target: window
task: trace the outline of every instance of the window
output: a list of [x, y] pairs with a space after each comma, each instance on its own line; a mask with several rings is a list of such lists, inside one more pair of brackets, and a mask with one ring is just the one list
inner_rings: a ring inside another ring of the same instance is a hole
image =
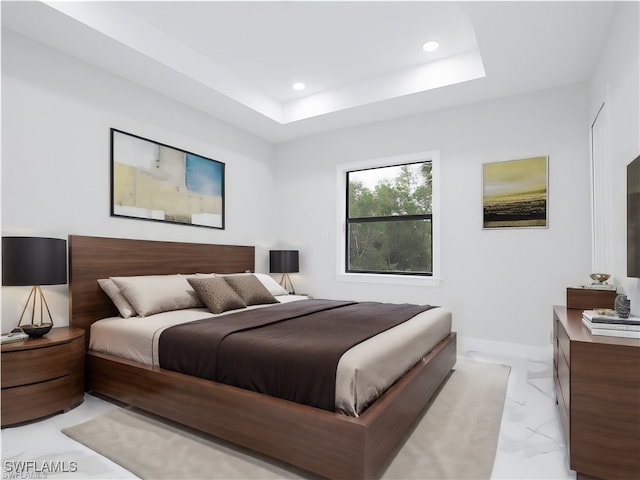
[[434, 221], [432, 208], [433, 192], [433, 164], [430, 159], [397, 164], [346, 170], [346, 194], [345, 273], [361, 273], [432, 276], [434, 271]]

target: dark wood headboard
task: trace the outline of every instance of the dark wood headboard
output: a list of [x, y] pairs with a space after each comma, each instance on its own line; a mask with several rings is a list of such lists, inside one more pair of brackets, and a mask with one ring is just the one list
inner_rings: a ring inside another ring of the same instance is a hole
[[251, 246], [221, 245], [125, 239], [69, 235], [69, 297], [70, 325], [83, 328], [88, 342], [91, 324], [100, 319], [119, 314], [112, 302], [99, 286], [96, 280], [116, 276], [204, 273], [232, 273], [254, 271], [255, 263], [255, 248]]

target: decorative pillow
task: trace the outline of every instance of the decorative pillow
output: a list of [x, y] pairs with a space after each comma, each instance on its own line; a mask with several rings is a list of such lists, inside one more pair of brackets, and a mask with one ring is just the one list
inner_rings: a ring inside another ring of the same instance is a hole
[[99, 285], [102, 289], [110, 298], [118, 310], [123, 318], [129, 318], [136, 315], [136, 311], [123, 295], [117, 285], [110, 279], [97, 279]]
[[148, 276], [110, 277], [120, 290], [122, 294], [133, 307], [139, 316], [143, 317], [161, 312], [191, 308], [203, 307], [204, 305], [189, 284], [186, 276], [176, 275], [152, 275]]
[[269, 275], [261, 273], [254, 273], [255, 277], [260, 281], [271, 294], [275, 296], [280, 295], [289, 295], [289, 292], [278, 283]]
[[227, 276], [223, 278], [243, 300], [246, 305], [268, 304], [273, 303], [279, 303], [277, 299], [265, 288], [258, 278], [253, 275], [240, 275], [236, 276]]
[[213, 314], [217, 314], [225, 311], [238, 309], [247, 307], [245, 303], [242, 299], [227, 283], [223, 278], [219, 277], [193, 278], [188, 279], [189, 284], [191, 285], [199, 297]]
[[[289, 295], [290, 293], [274, 280], [270, 275], [262, 273], [237, 273], [233, 274], [208, 274], [213, 276], [214, 275], [220, 277], [230, 277], [245, 276], [254, 275], [272, 295], [276, 296], [281, 295]], [[197, 276], [203, 276], [206, 274], [197, 274]]]

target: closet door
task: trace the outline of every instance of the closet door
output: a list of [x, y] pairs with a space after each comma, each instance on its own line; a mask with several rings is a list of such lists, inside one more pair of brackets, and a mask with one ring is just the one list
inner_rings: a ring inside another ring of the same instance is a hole
[[614, 219], [611, 213], [613, 211], [612, 168], [609, 127], [607, 105], [604, 103], [596, 115], [591, 127], [591, 161], [592, 201], [592, 264], [593, 272], [604, 273], [611, 273], [614, 269]]

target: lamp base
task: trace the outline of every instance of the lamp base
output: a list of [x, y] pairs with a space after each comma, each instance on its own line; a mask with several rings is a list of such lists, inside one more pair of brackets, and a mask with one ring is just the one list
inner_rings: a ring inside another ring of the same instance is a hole
[[53, 322], [48, 324], [34, 325], [21, 325], [20, 327], [24, 333], [28, 335], [32, 338], [39, 338], [45, 335], [50, 331], [53, 326]]
[[293, 285], [289, 276], [288, 273], [283, 273], [283, 275], [280, 282], [280, 285], [291, 294], [295, 295], [295, 291], [293, 287]]
[[[37, 338], [42, 336], [49, 332], [53, 326], [53, 321], [50, 310], [40, 286], [33, 286], [30, 292], [23, 310], [17, 327], [20, 328], [32, 338]], [[31, 324], [22, 325], [23, 320], [28, 307], [31, 307]], [[39, 323], [34, 322], [38, 309], [39, 311]], [[45, 308], [49, 321], [45, 323]], [[37, 307], [39, 302], [39, 309]]]

